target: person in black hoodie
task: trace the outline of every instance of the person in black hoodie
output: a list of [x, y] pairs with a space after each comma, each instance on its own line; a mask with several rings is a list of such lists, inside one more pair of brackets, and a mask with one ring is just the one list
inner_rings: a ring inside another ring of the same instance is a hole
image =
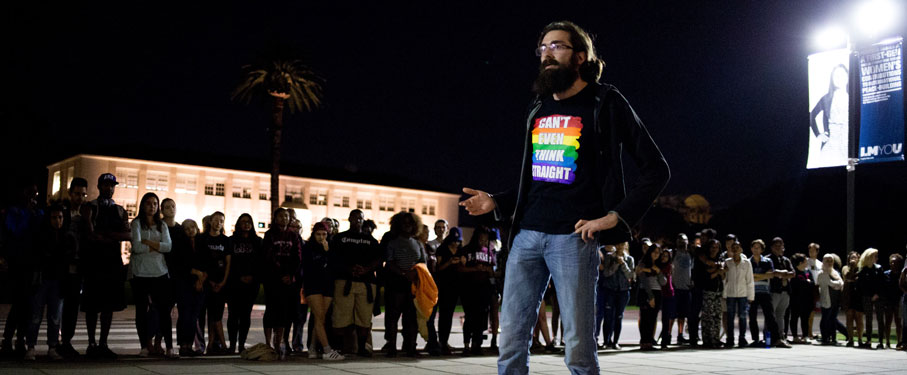
[[262, 246], [262, 251], [264, 256], [263, 273], [263, 282], [265, 286], [266, 306], [263, 323], [267, 344], [278, 351], [281, 359], [286, 359], [288, 348], [281, 345], [284, 336], [284, 332], [290, 325], [291, 320], [296, 314], [296, 308], [299, 298], [299, 292], [298, 285], [295, 281], [301, 261], [301, 254], [302, 240], [299, 234], [288, 230], [289, 216], [288, 212], [282, 208], [278, 208], [273, 215], [272, 226], [265, 234]]
[[[334, 280], [329, 268], [329, 256], [330, 246], [328, 241], [329, 227], [322, 222], [317, 222], [312, 229], [312, 235], [302, 248], [303, 292], [305, 297], [312, 309], [312, 324], [310, 328], [310, 336], [315, 337], [309, 343], [309, 359], [315, 359], [322, 358], [328, 360], [341, 360], [345, 357], [330, 347], [326, 326], [325, 318], [332, 301], [334, 293]], [[318, 351], [319, 344], [322, 350]]]
[[262, 239], [255, 233], [253, 217], [244, 212], [237, 220], [234, 233], [231, 239], [233, 247], [230, 275], [227, 288], [228, 296], [228, 318], [227, 323], [230, 346], [228, 351], [230, 354], [245, 351], [245, 342], [250, 328], [252, 307], [258, 295], [260, 284], [260, 269], [262, 261], [261, 245]]
[[439, 291], [438, 310], [438, 336], [441, 355], [451, 355], [451, 349], [448, 342], [452, 326], [452, 319], [455, 308], [463, 292], [463, 286], [460, 277], [460, 270], [465, 267], [465, 257], [462, 248], [462, 238], [460, 229], [455, 227], [450, 230], [447, 236], [437, 248], [437, 270], [435, 276]]
[[[792, 264], [795, 270], [794, 277], [790, 280], [791, 294], [791, 319], [790, 323], [793, 334], [793, 343], [798, 344], [808, 344], [810, 335], [808, 318], [815, 305], [815, 299], [818, 291], [813, 281], [813, 277], [807, 263], [807, 255], [798, 252], [791, 257]], [[798, 319], [800, 322], [800, 327], [803, 335], [798, 335], [797, 325]]]
[[220, 212], [214, 212], [205, 226], [205, 231], [196, 238], [196, 248], [204, 258], [207, 277], [205, 284], [206, 298], [206, 307], [208, 315], [209, 342], [206, 354], [218, 355], [226, 351], [226, 343], [224, 337], [222, 320], [227, 294], [225, 290], [225, 286], [230, 274], [233, 247], [231, 241], [224, 233], [224, 223], [225, 215]]
[[[202, 249], [196, 240], [200, 231], [195, 220], [187, 219], [181, 225], [184, 234], [174, 237], [170, 265], [171, 274], [178, 289], [178, 306], [177, 337], [180, 357], [196, 356], [202, 353], [192, 350], [196, 335], [200, 313], [204, 307], [205, 293], [204, 286], [208, 276], [205, 265], [205, 259]], [[173, 232], [174, 225], [170, 230]]]
[[40, 236], [37, 238], [35, 250], [32, 254], [37, 262], [37, 274], [33, 279], [36, 283], [35, 293], [32, 298], [32, 312], [27, 339], [27, 345], [26, 360], [35, 361], [35, 348], [45, 306], [47, 310], [47, 333], [48, 357], [55, 360], [63, 357], [57, 353], [58, 335], [62, 310], [61, 289], [60, 283], [67, 274], [68, 264], [66, 260], [78, 251], [78, 243], [75, 236], [63, 227], [63, 210], [62, 206], [53, 206], [48, 210], [49, 218], [49, 223], [45, 224]]
[[[857, 276], [858, 288], [862, 297], [862, 302], [865, 319], [865, 329], [867, 341], [860, 346], [864, 348], [871, 348], [872, 336], [872, 329], [873, 313], [876, 313], [876, 319], [881, 332], [884, 321], [884, 310], [882, 305], [882, 301], [884, 286], [884, 275], [880, 265], [877, 264], [878, 256], [878, 250], [873, 248], [869, 248], [862, 253], [859, 263], [859, 270]], [[883, 349], [882, 339], [880, 337], [877, 349]]]
[[494, 288], [491, 281], [493, 277], [493, 267], [495, 263], [495, 255], [490, 246], [490, 241], [493, 237], [491, 229], [483, 226], [478, 226], [469, 242], [463, 249], [465, 257], [465, 264], [460, 275], [464, 291], [468, 291], [462, 295], [465, 318], [464, 336], [469, 339], [471, 348], [464, 348], [463, 355], [482, 355], [483, 332], [488, 328], [488, 313]]

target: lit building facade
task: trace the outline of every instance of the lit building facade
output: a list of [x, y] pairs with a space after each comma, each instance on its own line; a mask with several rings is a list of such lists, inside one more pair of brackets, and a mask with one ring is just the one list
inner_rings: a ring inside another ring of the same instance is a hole
[[[225, 228], [228, 235], [232, 233], [236, 219], [243, 213], [250, 213], [257, 225], [257, 232], [264, 234], [270, 222], [270, 175], [265, 173], [115, 157], [80, 154], [49, 165], [48, 194], [51, 200], [66, 197], [68, 187], [74, 176], [87, 179], [89, 200], [97, 197], [97, 177], [104, 173], [113, 173], [119, 182], [113, 199], [126, 209], [131, 220], [137, 215], [139, 199], [148, 192], [155, 192], [160, 199], [171, 198], [176, 202], [178, 221], [191, 218], [201, 224], [201, 218], [216, 211], [222, 211], [226, 215]], [[357, 208], [362, 210], [365, 218], [374, 220], [378, 226], [374, 236], [378, 238], [389, 229], [389, 219], [395, 212], [406, 211], [417, 213], [430, 228], [435, 220], [445, 218], [452, 227], [458, 225], [458, 195], [441, 192], [281, 175], [279, 190], [283, 207], [293, 208], [302, 224], [304, 239], [309, 237], [312, 224], [324, 217], [339, 219], [341, 232], [349, 228], [348, 216], [350, 211]]]

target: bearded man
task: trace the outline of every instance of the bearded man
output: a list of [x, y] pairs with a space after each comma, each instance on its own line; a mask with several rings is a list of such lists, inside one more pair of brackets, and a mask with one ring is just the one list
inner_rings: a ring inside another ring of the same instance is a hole
[[[596, 55], [590, 35], [568, 20], [546, 25], [540, 36], [536, 53], [540, 58], [540, 71], [535, 83], [536, 97], [527, 116], [521, 177], [516, 189], [492, 195], [480, 190], [463, 188], [471, 197], [459, 203], [472, 215], [494, 214], [495, 219], [511, 226], [507, 246], [510, 250], [506, 266], [498, 366], [500, 374], [528, 374], [529, 350], [540, 303], [551, 277], [557, 288], [566, 348], [565, 362], [572, 374], [598, 374], [599, 370], [594, 332], [595, 291], [599, 264], [597, 249], [601, 244], [616, 244], [629, 240], [630, 228], [639, 221], [667, 183], [670, 174], [667, 163], [643, 124], [624, 97], [611, 85], [598, 83], [604, 64]], [[633, 188], [628, 190], [623, 174], [622, 153], [629, 154], [639, 170], [639, 176]]]

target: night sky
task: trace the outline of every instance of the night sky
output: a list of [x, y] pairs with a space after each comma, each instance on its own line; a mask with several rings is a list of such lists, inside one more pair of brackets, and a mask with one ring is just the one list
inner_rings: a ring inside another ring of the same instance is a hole
[[[569, 19], [590, 31], [606, 68], [602, 80], [618, 87], [641, 117], [665, 155], [674, 173], [666, 194], [702, 194], [716, 207], [747, 215], [746, 207], [783, 199], [773, 213], [802, 209], [805, 200], [837, 199], [844, 187], [844, 169], [805, 171], [808, 121], [807, 55], [818, 51], [812, 43], [814, 31], [846, 14], [850, 1], [651, 1], [629, 2], [595, 1], [567, 4], [563, 1], [498, 3], [490, 1], [388, 6], [378, 3], [290, 1], [164, 5], [155, 2], [100, 4], [85, 3], [3, 5], [3, 103], [4, 174], [33, 172], [67, 155], [114, 146], [134, 148], [153, 155], [155, 150], [189, 151], [217, 158], [239, 157], [268, 163], [267, 108], [262, 102], [246, 106], [230, 100], [230, 91], [241, 79], [241, 66], [281, 58], [299, 58], [326, 79], [325, 106], [314, 113], [287, 116], [283, 153], [285, 162], [397, 176], [455, 193], [464, 185], [495, 191], [511, 187], [518, 174], [525, 111], [539, 63], [533, 52], [540, 29], [550, 21]], [[903, 207], [904, 164], [867, 167], [867, 180], [897, 201], [872, 204]], [[841, 216], [843, 201], [827, 214]]]

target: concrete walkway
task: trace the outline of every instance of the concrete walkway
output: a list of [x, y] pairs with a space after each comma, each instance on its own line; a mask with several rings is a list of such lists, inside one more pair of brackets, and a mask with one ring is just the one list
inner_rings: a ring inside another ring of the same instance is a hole
[[[676, 350], [657, 352], [642, 352], [635, 350], [598, 354], [603, 373], [628, 374], [770, 374], [774, 375], [797, 374], [853, 374], [857, 373], [898, 374], [907, 373], [907, 353], [890, 350], [868, 350], [803, 345], [790, 349]], [[282, 374], [301, 373], [315, 375], [346, 374], [391, 375], [427, 374], [466, 374], [473, 375], [497, 373], [495, 356], [479, 357], [448, 357], [411, 359], [359, 358], [338, 362], [330, 362], [293, 357], [283, 362], [258, 363], [235, 359], [209, 358], [169, 360], [155, 359], [124, 358], [114, 363], [47, 363], [0, 362], [0, 373], [8, 375], [23, 374], [81, 375], [133, 374]], [[535, 355], [531, 357], [530, 371], [534, 374], [569, 374], [560, 355]]]

